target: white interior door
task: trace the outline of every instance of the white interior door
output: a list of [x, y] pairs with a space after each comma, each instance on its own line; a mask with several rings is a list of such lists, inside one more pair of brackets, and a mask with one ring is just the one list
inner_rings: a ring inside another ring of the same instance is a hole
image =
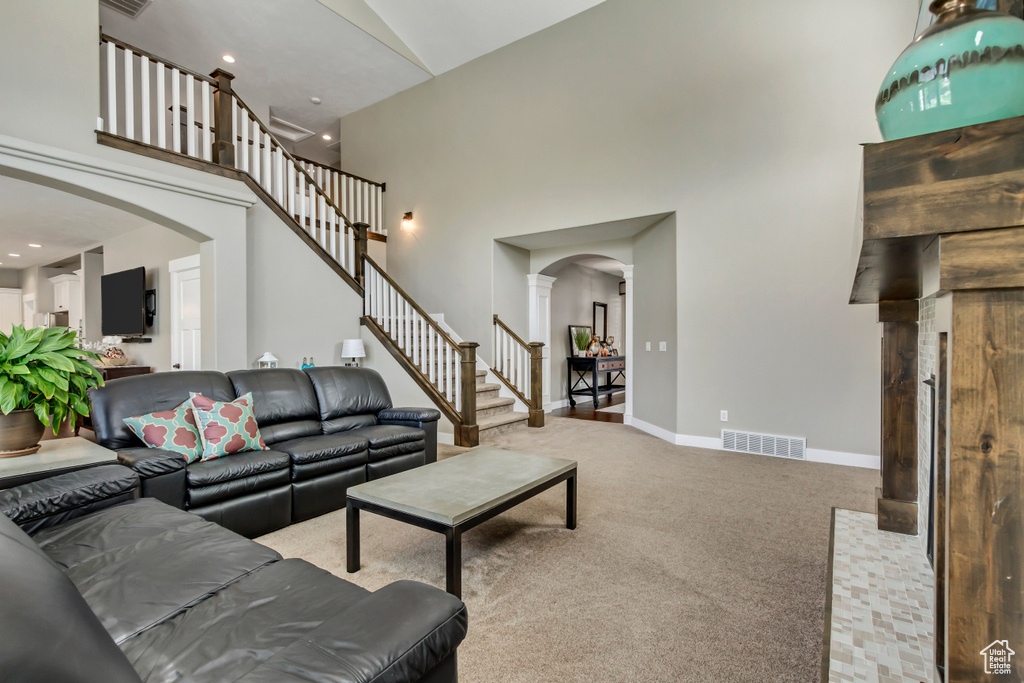
[[6, 334], [10, 334], [12, 326], [22, 324], [23, 316], [21, 293], [21, 289], [0, 289], [0, 332]]
[[177, 370], [201, 370], [201, 296], [199, 255], [172, 260], [169, 265], [171, 290], [172, 369]]

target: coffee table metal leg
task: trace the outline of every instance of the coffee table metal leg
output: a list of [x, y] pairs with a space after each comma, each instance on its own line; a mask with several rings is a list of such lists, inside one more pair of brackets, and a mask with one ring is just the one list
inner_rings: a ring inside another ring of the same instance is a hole
[[461, 540], [461, 531], [455, 528], [445, 530], [446, 546], [446, 591], [461, 599], [461, 583], [462, 563]]
[[347, 506], [346, 519], [347, 564], [347, 572], [354, 573], [358, 571], [360, 567], [359, 523], [359, 509], [349, 502]]
[[575, 473], [566, 480], [567, 487], [566, 494], [566, 528], [571, 530], [577, 528], [577, 478]]

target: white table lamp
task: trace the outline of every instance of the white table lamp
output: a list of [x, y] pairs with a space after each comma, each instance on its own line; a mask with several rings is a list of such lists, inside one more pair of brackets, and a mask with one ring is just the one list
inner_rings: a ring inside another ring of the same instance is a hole
[[357, 359], [365, 357], [365, 351], [362, 339], [345, 339], [343, 343], [341, 354], [342, 358], [351, 358], [352, 362], [346, 364], [346, 366], [353, 366], [358, 367], [359, 363]]

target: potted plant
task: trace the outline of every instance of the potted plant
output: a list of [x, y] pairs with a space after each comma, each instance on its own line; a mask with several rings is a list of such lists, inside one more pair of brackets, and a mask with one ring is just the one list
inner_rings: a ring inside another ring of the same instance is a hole
[[582, 327], [574, 329], [573, 338], [577, 351], [577, 355], [582, 357], [586, 356], [587, 350], [591, 340], [591, 335], [587, 328]]
[[0, 456], [25, 455], [38, 450], [38, 442], [46, 426], [51, 427], [55, 435], [61, 424], [78, 415], [89, 415], [88, 388], [102, 385], [102, 376], [86, 359], [99, 359], [96, 354], [75, 347], [76, 333], [64, 327], [26, 329], [20, 325], [13, 327], [10, 335], [0, 334]]

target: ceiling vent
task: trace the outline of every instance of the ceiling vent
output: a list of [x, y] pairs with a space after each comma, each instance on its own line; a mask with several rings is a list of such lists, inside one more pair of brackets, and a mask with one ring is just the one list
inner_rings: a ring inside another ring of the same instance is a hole
[[126, 15], [134, 19], [147, 7], [151, 4], [153, 0], [100, 0], [100, 4]]
[[271, 115], [269, 129], [271, 133], [278, 137], [283, 138], [291, 142], [296, 143], [306, 139], [314, 135], [314, 132], [292, 123]]
[[721, 433], [724, 450], [805, 460], [806, 439], [765, 434], [727, 430], [722, 429]]

